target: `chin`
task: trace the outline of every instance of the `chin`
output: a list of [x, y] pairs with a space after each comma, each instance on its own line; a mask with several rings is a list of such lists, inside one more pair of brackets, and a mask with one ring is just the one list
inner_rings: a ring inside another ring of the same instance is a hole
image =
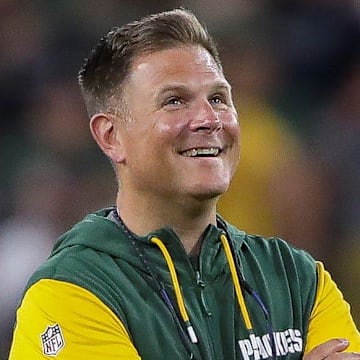
[[208, 200], [220, 197], [220, 196], [226, 192], [229, 186], [228, 182], [227, 184], [223, 184], [222, 186], [214, 186], [214, 184], [209, 185], [208, 187], [204, 187], [205, 184], [200, 184], [199, 188], [195, 189], [194, 188], [193, 194], [197, 199], [204, 200]]

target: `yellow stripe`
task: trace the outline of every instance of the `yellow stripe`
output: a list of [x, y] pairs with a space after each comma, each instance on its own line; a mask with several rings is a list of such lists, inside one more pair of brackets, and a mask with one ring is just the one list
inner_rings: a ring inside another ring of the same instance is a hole
[[324, 266], [321, 262], [317, 262], [317, 271], [318, 277], [316, 295], [310, 319], [305, 350], [305, 354], [312, 350], [312, 349], [330, 339], [337, 338], [347, 338], [350, 344], [346, 352], [360, 351], [360, 334], [351, 316], [349, 304], [345, 301], [341, 292], [329, 274], [324, 268]]
[[246, 306], [244, 298], [242, 292], [240, 284], [235, 265], [233, 257], [226, 237], [223, 233], [220, 237], [221, 240], [223, 245], [228, 262], [233, 281], [237, 298], [241, 312], [243, 316], [246, 328], [250, 331], [252, 330], [252, 325]]
[[87, 290], [76, 285], [58, 280], [42, 279], [28, 289], [17, 314], [17, 321], [9, 360], [21, 360], [25, 359], [40, 360], [53, 358], [53, 356], [44, 356], [41, 335], [49, 325], [58, 324], [62, 331], [64, 346], [59, 352], [57, 358], [64, 360], [80, 359], [95, 360], [113, 360], [121, 358], [131, 360], [141, 360], [124, 325], [114, 312], [96, 296]]
[[154, 243], [159, 247], [166, 261], [170, 274], [174, 288], [176, 298], [180, 312], [184, 322], [188, 322], [189, 321], [189, 317], [184, 304], [183, 298], [179, 284], [179, 283], [174, 265], [170, 255], [167, 249], [163, 243], [159, 238], [154, 237], [150, 240]]

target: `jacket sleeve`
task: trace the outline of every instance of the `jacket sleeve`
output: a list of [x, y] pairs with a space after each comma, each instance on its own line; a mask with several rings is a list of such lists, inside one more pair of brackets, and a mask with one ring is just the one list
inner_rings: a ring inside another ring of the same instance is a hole
[[31, 286], [26, 293], [17, 313], [17, 320], [9, 360], [22, 360], [29, 359], [34, 360], [53, 359], [55, 354], [57, 360], [83, 359], [92, 360], [117, 359], [139, 360], [140, 357], [130, 339], [125, 327], [115, 314], [94, 295], [81, 287], [69, 283], [56, 280], [43, 279]]
[[360, 334], [352, 318], [349, 305], [344, 299], [342, 294], [328, 272], [324, 268], [323, 263], [317, 262], [317, 271], [318, 279], [316, 295], [314, 306], [311, 314], [306, 345], [305, 354], [318, 345], [334, 338], [347, 338], [350, 342], [350, 347], [345, 351], [360, 351]]

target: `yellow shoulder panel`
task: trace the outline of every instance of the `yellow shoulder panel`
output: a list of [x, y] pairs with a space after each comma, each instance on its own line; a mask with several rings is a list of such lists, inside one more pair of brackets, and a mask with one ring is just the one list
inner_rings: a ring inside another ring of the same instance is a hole
[[350, 312], [350, 306], [344, 299], [342, 294], [328, 272], [324, 268], [323, 263], [319, 262], [317, 264], [318, 282], [315, 303], [311, 315], [307, 339], [305, 354], [318, 345], [333, 338], [347, 338], [350, 342], [350, 347], [345, 351], [360, 351], [360, 334], [355, 325]]
[[62, 281], [47, 279], [43, 279], [33, 285], [26, 293], [20, 307], [17, 312], [17, 320], [9, 360], [37, 360], [50, 359], [65, 360], [82, 359], [91, 360], [116, 359], [139, 360], [140, 358], [124, 326], [115, 314], [94, 295], [81, 287]]

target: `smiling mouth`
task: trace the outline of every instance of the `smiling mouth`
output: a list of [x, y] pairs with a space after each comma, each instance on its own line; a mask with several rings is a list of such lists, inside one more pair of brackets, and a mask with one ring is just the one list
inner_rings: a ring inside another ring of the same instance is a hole
[[191, 149], [181, 152], [181, 156], [182, 155], [186, 157], [214, 157], [218, 156], [221, 151], [219, 148], [195, 148]]

